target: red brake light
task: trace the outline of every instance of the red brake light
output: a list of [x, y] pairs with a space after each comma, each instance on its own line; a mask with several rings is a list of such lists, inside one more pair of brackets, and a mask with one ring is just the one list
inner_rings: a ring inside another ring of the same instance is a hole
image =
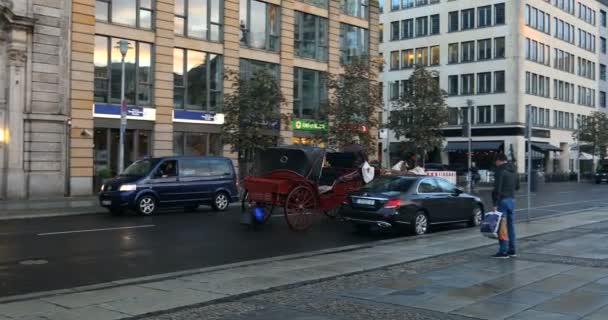
[[397, 208], [402, 206], [406, 203], [403, 200], [399, 199], [391, 199], [385, 204], [384, 208], [391, 209]]

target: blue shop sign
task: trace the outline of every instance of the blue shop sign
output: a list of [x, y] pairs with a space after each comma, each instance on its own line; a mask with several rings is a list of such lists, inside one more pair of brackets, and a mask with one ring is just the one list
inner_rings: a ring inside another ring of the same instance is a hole
[[212, 112], [198, 111], [174, 110], [173, 115], [173, 119], [175, 122], [198, 123], [223, 124], [224, 120], [223, 114], [219, 113]]
[[[94, 103], [94, 116], [102, 118], [120, 118], [121, 114], [121, 105], [106, 104]], [[147, 108], [147, 109], [141, 106], [127, 106], [126, 114], [128, 118], [140, 120], [154, 120], [155, 110], [151, 108]]]

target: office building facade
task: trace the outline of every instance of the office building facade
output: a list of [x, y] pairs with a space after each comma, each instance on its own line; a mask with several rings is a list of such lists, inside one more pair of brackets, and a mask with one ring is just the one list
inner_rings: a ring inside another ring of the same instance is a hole
[[[467, 138], [463, 136], [462, 126], [471, 119], [473, 141], [473, 158], [482, 168], [489, 169], [496, 153], [503, 152], [516, 162], [521, 173], [525, 169], [526, 149], [525, 128], [527, 107], [531, 110], [532, 136], [532, 157], [535, 169], [539, 167], [548, 172], [571, 172], [577, 170], [573, 135], [579, 120], [592, 112], [606, 110], [606, 30], [606, 13], [608, 9], [604, 1], [555, 0], [515, 1], [486, 0], [480, 1], [440, 0], [387, 0], [382, 3], [380, 20], [382, 33], [381, 53], [386, 61], [382, 76], [386, 109], [409, 87], [407, 81], [415, 65], [422, 65], [431, 70], [438, 71], [440, 87], [448, 93], [449, 121], [443, 131], [447, 143], [435, 153], [435, 160], [466, 170], [468, 146]], [[400, 155], [399, 142], [390, 134], [384, 141], [386, 162], [395, 161]]]

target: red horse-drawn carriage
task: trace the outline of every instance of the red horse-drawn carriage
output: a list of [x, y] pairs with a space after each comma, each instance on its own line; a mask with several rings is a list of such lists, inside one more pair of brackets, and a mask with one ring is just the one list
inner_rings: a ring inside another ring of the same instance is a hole
[[244, 182], [245, 194], [242, 207], [252, 218], [255, 223], [265, 223], [276, 208], [283, 208], [286, 221], [291, 229], [297, 231], [302, 231], [310, 228], [315, 213], [322, 212], [329, 216], [335, 216], [339, 208], [350, 192], [358, 190], [364, 184], [361, 173], [361, 165], [364, 161], [358, 153], [331, 152], [321, 148], [288, 146], [268, 149], [260, 153], [254, 164], [256, 173], [254, 177], [245, 177]]

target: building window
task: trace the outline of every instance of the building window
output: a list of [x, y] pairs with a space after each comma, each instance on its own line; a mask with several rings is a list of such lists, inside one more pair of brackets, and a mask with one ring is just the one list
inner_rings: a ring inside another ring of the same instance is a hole
[[173, 132], [173, 150], [175, 155], [194, 156], [204, 156], [213, 155], [217, 156], [222, 155], [223, 146], [220, 134], [197, 133], [187, 132]]
[[340, 58], [341, 64], [350, 64], [356, 59], [365, 59], [368, 57], [369, 45], [369, 39], [368, 30], [366, 29], [346, 24], [341, 24], [340, 45], [341, 54]]
[[416, 51], [416, 64], [420, 66], [428, 66], [429, 61], [428, 48], [426, 47], [422, 47], [424, 48], [417, 48]]
[[395, 81], [395, 82], [390, 83], [389, 88], [389, 99], [392, 101], [398, 100], [399, 98], [400, 93], [399, 92], [399, 81]]
[[321, 107], [327, 99], [327, 89], [325, 81], [325, 77], [322, 72], [318, 71], [300, 68], [294, 68], [294, 108], [293, 112], [295, 117], [317, 119], [321, 117]]
[[477, 117], [477, 122], [481, 124], [487, 124], [491, 123], [491, 106], [478, 106], [477, 108], [478, 112]]
[[390, 70], [398, 70], [400, 67], [400, 52], [398, 51], [392, 51], [390, 54]]
[[[118, 48], [116, 48], [117, 44], [121, 39], [102, 36], [95, 36], [94, 67], [94, 98], [95, 102], [115, 104], [121, 104], [121, 77], [122, 73], [121, 64], [122, 57]], [[152, 106], [152, 81], [153, 77], [152, 62], [152, 44], [129, 40], [131, 48], [127, 53], [125, 60], [125, 99], [128, 105], [145, 106]]]
[[409, 39], [414, 37], [414, 20], [412, 19], [406, 19], [401, 22], [402, 24], [402, 32], [401, 39]]
[[463, 10], [461, 11], [462, 17], [462, 30], [466, 30], [473, 29], [475, 26], [475, 13], [474, 9], [466, 9], [468, 10]]
[[503, 92], [505, 92], [505, 71], [497, 71], [495, 72], [494, 73], [494, 91], [498, 93]]
[[280, 10], [278, 6], [271, 4], [254, 0], [241, 0], [240, 5], [240, 21], [241, 45], [252, 48], [276, 52], [279, 50], [280, 30], [279, 24], [280, 18]]
[[494, 6], [495, 14], [495, 25], [501, 25], [505, 24], [505, 4], [503, 3], [499, 3], [501, 4], [497, 4]]
[[483, 73], [479, 73], [477, 74], [478, 78], [477, 82], [478, 84], [478, 92], [479, 94], [483, 94], [490, 93], [492, 88], [491, 85], [491, 73], [489, 72], [485, 72]]
[[[400, 10], [400, 0], [391, 0], [391, 11], [396, 11]], [[384, 1], [379, 1], [382, 2]]]
[[448, 45], [448, 63], [458, 63], [459, 61], [459, 44], [457, 43], [453, 43]]
[[459, 90], [458, 83], [458, 75], [450, 75], [448, 78], [448, 93], [450, 96], [454, 96], [458, 95], [458, 88]]
[[400, 22], [398, 21], [393, 21], [395, 22], [391, 22], [391, 41], [395, 41], [400, 39]]
[[414, 55], [414, 50], [412, 49], [409, 49], [401, 51], [402, 54], [403, 68], [412, 68], [414, 65], [415, 56]]
[[430, 26], [431, 31], [430, 31], [432, 35], [436, 35], [440, 33], [440, 15], [436, 14], [438, 15], [434, 15], [430, 16], [430, 20], [431, 28]]
[[459, 12], [457, 11], [452, 11], [454, 12], [449, 12], [448, 16], [449, 24], [449, 32], [455, 32], [459, 30]]
[[461, 94], [464, 95], [470, 95], [474, 94], [474, 74], [463, 74], [465, 75], [461, 75]]
[[602, 64], [600, 64], [600, 80], [602, 80], [606, 81], [606, 65]]
[[606, 92], [600, 91], [599, 94], [599, 103], [600, 107], [605, 108], [606, 108]]
[[152, 29], [153, 22], [153, 7], [152, 0], [142, 0], [138, 1], [134, 0], [96, 0], [95, 15], [97, 20], [123, 25], [145, 29]]
[[173, 55], [174, 95], [174, 109], [180, 109], [210, 111], [216, 112], [221, 110], [223, 77], [221, 56], [198, 51], [175, 48]]
[[379, 28], [378, 32], [379, 31], [378, 35], [379, 39], [379, 43], [383, 43], [384, 36], [383, 34], [384, 30], [384, 26], [383, 24], [379, 24]]
[[460, 116], [459, 108], [448, 108], [448, 125], [458, 125]]
[[600, 37], [601, 52], [604, 54], [606, 54], [606, 49], [607, 47], [606, 42], [606, 38], [602, 37]]
[[492, 40], [490, 39], [485, 39], [483, 40], [478, 40], [478, 60], [488, 60], [492, 58], [492, 50], [491, 46]]
[[327, 61], [328, 57], [328, 20], [318, 16], [300, 12], [296, 12], [294, 37], [296, 56], [323, 61]]
[[461, 62], [470, 62], [474, 61], [475, 57], [475, 42], [473, 41], [467, 41], [469, 42], [464, 42], [461, 44], [462, 50]]
[[505, 123], [505, 106], [503, 105], [494, 105], [494, 123]]
[[440, 64], [440, 46], [434, 46], [430, 48], [431, 52], [431, 65], [435, 66]]
[[504, 37], [494, 38], [495, 44], [495, 58], [505, 58], [505, 39]]
[[491, 10], [491, 6], [484, 6], [478, 8], [478, 27], [486, 27], [491, 25], [491, 17], [492, 19]]
[[606, 27], [607, 26], [606, 21], [606, 12], [604, 10], [600, 10], [600, 23], [602, 27]]
[[416, 35], [417, 37], [426, 36], [428, 35], [428, 17], [418, 17], [420, 18], [416, 18]]
[[239, 71], [240, 79], [245, 81], [253, 78], [256, 72], [265, 71], [269, 73], [274, 79], [278, 83], [280, 79], [279, 74], [279, 65], [271, 63], [254, 60], [244, 59], [239, 59]]
[[347, 15], [357, 17], [364, 19], [368, 19], [369, 14], [368, 13], [369, 7], [368, 0], [342, 0], [342, 11]]
[[179, 35], [217, 42], [221, 40], [221, 24], [223, 12], [222, 1], [218, 0], [176, 0], [174, 8], [175, 17], [174, 18], [174, 32]]
[[401, 0], [402, 6], [403, 9], [412, 8], [414, 7], [414, 0]]

